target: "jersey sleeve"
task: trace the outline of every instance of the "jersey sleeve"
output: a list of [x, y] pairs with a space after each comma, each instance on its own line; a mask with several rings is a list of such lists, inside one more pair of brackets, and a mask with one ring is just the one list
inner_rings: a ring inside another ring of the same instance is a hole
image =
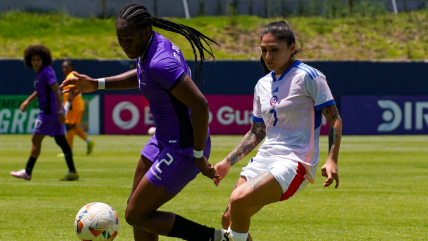
[[261, 105], [259, 92], [258, 88], [258, 84], [257, 84], [254, 89], [253, 109], [253, 121], [256, 122], [263, 123], [264, 121], [262, 117]]
[[335, 102], [329, 87], [325, 76], [321, 74], [315, 78], [312, 79], [308, 74], [304, 78], [304, 87], [309, 96], [313, 99], [315, 103], [314, 104], [316, 111], [320, 110], [325, 107], [335, 104]]
[[54, 71], [52, 68], [46, 68], [45, 72], [44, 70], [43, 72], [41, 76], [40, 76], [42, 80], [43, 80], [46, 85], [51, 85], [58, 82]]
[[166, 58], [159, 61], [155, 62], [151, 64], [149, 74], [151, 79], [155, 81], [171, 92], [176, 86], [187, 74], [180, 64], [177, 59], [173, 58]]

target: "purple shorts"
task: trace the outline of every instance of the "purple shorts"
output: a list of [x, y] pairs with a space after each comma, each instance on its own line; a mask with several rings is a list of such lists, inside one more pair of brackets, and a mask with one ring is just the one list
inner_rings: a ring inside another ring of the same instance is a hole
[[48, 135], [52, 137], [56, 135], [65, 135], [65, 125], [62, 125], [59, 121], [58, 116], [54, 115], [53, 116], [49, 115], [49, 116], [41, 114], [39, 114], [35, 122], [34, 128], [33, 130], [33, 134], [42, 135]]
[[[184, 187], [200, 173], [200, 170], [193, 156], [193, 148], [171, 148], [173, 147], [163, 145], [157, 141], [155, 134], [143, 149], [140, 154], [142, 155], [154, 163], [145, 175], [151, 183], [157, 187], [166, 187], [166, 193], [176, 194], [180, 192]], [[204, 156], [208, 159], [210, 154], [211, 146], [210, 138], [208, 137], [206, 141], [204, 152]]]

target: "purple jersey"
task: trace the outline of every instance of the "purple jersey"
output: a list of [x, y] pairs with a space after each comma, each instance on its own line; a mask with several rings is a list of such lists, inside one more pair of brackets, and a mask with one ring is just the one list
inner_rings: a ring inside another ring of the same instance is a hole
[[58, 105], [56, 99], [56, 95], [51, 88], [51, 85], [57, 82], [56, 76], [54, 71], [50, 65], [41, 67], [36, 76], [34, 83], [39, 103], [40, 110], [40, 114], [47, 115], [58, 115], [57, 113], [58, 109]]
[[156, 134], [157, 139], [165, 146], [169, 146], [173, 148], [193, 147], [193, 130], [191, 120], [190, 109], [171, 94], [171, 92], [176, 86], [186, 75], [190, 75], [190, 71], [179, 48], [161, 35], [153, 31], [146, 54], [142, 59], [137, 57], [139, 88], [144, 97], [148, 100], [153, 117], [157, 125]]

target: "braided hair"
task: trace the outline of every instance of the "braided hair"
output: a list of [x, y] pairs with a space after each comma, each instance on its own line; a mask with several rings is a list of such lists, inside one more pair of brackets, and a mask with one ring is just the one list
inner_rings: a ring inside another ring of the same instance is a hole
[[[136, 4], [135, 3], [124, 6], [117, 15], [116, 22], [120, 19], [126, 20], [135, 25], [140, 29], [145, 29], [150, 26], [154, 26], [168, 31], [178, 33], [185, 37], [190, 43], [193, 51], [195, 62], [195, 77], [193, 81], [202, 88], [203, 80], [201, 79], [201, 75], [203, 64], [206, 59], [204, 53], [207, 52], [210, 57], [214, 58], [213, 52], [209, 42], [219, 45], [215, 41], [206, 36], [195, 29], [185, 25], [180, 24], [164, 19], [156, 17], [150, 14], [145, 6]], [[208, 76], [211, 70], [213, 63], [213, 61], [207, 75]], [[199, 65], [198, 62], [198, 53], [199, 55]], [[199, 50], [197, 54], [195, 49]]]

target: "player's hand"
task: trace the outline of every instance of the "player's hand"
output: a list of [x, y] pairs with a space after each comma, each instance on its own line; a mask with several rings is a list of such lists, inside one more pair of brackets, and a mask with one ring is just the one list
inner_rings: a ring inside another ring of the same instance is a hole
[[195, 158], [196, 161], [202, 174], [205, 176], [206, 176], [211, 179], [213, 179], [218, 177], [220, 176], [216, 175], [216, 172], [213, 166], [214, 165], [209, 164], [205, 156], [200, 157], [202, 158]]
[[65, 117], [64, 113], [58, 113], [58, 118], [60, 123], [63, 125], [65, 124]]
[[217, 187], [218, 186], [220, 182], [227, 174], [231, 166], [230, 162], [223, 160], [215, 165], [214, 169], [216, 170], [216, 175], [220, 176], [219, 177], [214, 179], [214, 183]]
[[326, 187], [330, 186], [333, 182], [334, 179], [336, 182], [335, 188], [337, 189], [339, 185], [339, 181], [338, 168], [336, 162], [331, 159], [328, 159], [321, 169], [322, 175], [322, 176], [327, 177], [327, 179], [323, 185], [325, 187]]
[[23, 102], [20, 106], [20, 110], [23, 112], [25, 112], [26, 108], [29, 106], [29, 102], [27, 100]]
[[69, 87], [68, 89], [62, 91], [62, 93], [73, 93], [73, 96], [75, 96], [82, 93], [87, 93], [92, 92], [98, 89], [98, 80], [90, 78], [89, 76], [73, 72], [74, 78], [70, 78], [62, 82], [63, 83], [59, 86], [60, 88]]

